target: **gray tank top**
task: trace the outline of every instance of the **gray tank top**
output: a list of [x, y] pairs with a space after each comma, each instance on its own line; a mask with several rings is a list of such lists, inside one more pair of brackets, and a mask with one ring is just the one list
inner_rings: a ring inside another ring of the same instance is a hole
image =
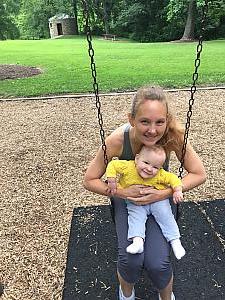
[[[135, 159], [135, 155], [133, 153], [130, 141], [129, 134], [129, 130], [131, 126], [129, 123], [125, 128], [124, 131], [124, 135], [123, 150], [121, 156], [118, 158], [121, 160], [133, 160]], [[169, 169], [169, 159], [168, 156], [163, 166], [164, 169], [167, 170]]]
[[124, 131], [124, 135], [123, 150], [121, 156], [118, 158], [121, 160], [134, 160], [135, 157], [133, 153], [130, 141], [129, 134], [130, 124], [129, 124], [125, 127]]

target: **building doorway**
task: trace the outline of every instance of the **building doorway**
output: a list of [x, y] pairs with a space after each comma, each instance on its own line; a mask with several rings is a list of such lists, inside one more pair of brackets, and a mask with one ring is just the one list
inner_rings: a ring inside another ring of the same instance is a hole
[[61, 23], [57, 23], [57, 29], [58, 35], [63, 35], [62, 26], [62, 24]]

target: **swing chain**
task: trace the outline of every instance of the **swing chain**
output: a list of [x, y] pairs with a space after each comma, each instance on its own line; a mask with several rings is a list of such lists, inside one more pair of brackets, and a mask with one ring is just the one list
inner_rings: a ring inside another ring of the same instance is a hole
[[90, 59], [90, 63], [91, 71], [93, 82], [93, 88], [95, 96], [95, 103], [97, 110], [98, 122], [100, 130], [100, 134], [102, 146], [102, 148], [104, 156], [104, 162], [106, 166], [108, 164], [108, 160], [106, 148], [105, 137], [105, 132], [103, 126], [103, 119], [101, 109], [101, 104], [99, 94], [99, 89], [97, 81], [97, 75], [96, 66], [94, 58], [94, 50], [92, 44], [92, 37], [90, 25], [89, 23], [90, 19], [87, 1], [84, 0], [83, 3], [84, 11], [83, 9], [83, 14], [85, 22], [85, 27], [86, 37], [88, 44], [88, 52]]
[[[107, 166], [108, 160], [107, 156], [105, 140], [105, 132], [103, 126], [103, 120], [101, 110], [101, 105], [97, 80], [97, 75], [96, 66], [94, 58], [94, 50], [92, 44], [92, 36], [89, 21], [90, 18], [89, 15], [88, 5], [86, 0], [83, 0], [84, 14], [86, 36], [88, 44], [88, 52], [90, 59], [91, 72], [93, 81], [93, 88], [95, 96], [96, 105], [98, 117], [98, 121], [100, 129], [100, 135], [102, 144], [102, 148], [104, 155], [104, 161]], [[192, 110], [194, 103], [194, 95], [197, 89], [196, 84], [199, 76], [198, 71], [200, 64], [200, 60], [202, 49], [203, 35], [200, 35], [198, 41], [196, 52], [196, 57], [194, 65], [196, 67], [192, 76], [193, 82], [190, 90], [191, 94], [189, 101], [189, 108], [187, 114], [187, 118], [185, 128], [184, 139], [181, 156], [181, 163], [179, 169], [179, 178], [182, 178], [182, 174], [184, 169], [183, 164], [184, 166], [184, 160], [188, 138], [189, 131], [191, 123]], [[205, 3], [203, 7], [202, 14], [201, 26], [202, 34], [205, 30], [205, 26], [206, 18], [208, 10], [208, 0], [205, 0]]]
[[189, 108], [186, 117], [187, 117], [185, 126], [184, 139], [181, 156], [179, 171], [179, 176], [178, 176], [181, 180], [184, 167], [184, 157], [185, 157], [188, 138], [189, 131], [191, 123], [192, 109], [194, 104], [195, 98], [194, 100], [194, 95], [197, 89], [196, 86], [197, 81], [199, 76], [198, 71], [200, 64], [200, 60], [203, 44], [202, 46], [203, 40], [203, 34], [205, 31], [205, 27], [206, 19], [208, 11], [208, 0], [205, 0], [205, 3], [202, 10], [201, 28], [202, 34], [199, 36], [198, 43], [196, 50], [196, 58], [194, 64], [194, 72], [192, 76], [193, 82], [190, 90], [191, 94], [189, 101]]

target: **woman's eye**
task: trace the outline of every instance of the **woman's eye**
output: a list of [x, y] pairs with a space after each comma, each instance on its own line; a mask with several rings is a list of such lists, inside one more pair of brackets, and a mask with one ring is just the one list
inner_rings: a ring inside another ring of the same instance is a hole
[[161, 125], [165, 124], [165, 121], [163, 120], [161, 120], [157, 122], [157, 125]]

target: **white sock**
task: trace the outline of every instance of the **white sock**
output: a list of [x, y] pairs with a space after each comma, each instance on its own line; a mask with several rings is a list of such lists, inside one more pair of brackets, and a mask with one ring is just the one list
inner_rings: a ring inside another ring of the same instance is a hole
[[139, 237], [134, 237], [133, 239], [133, 243], [126, 248], [126, 251], [129, 253], [133, 254], [142, 253], [144, 249], [144, 242], [143, 238]]
[[[175, 300], [175, 294], [174, 296], [173, 291], [171, 295], [171, 300]], [[161, 300], [160, 294], [159, 296], [159, 300]]]
[[135, 295], [134, 288], [133, 288], [131, 296], [127, 297], [124, 296], [120, 285], [119, 288], [119, 300], [135, 300]]
[[178, 260], [180, 259], [184, 256], [186, 252], [181, 243], [180, 239], [175, 239], [171, 241], [171, 246], [173, 250], [175, 256]]

